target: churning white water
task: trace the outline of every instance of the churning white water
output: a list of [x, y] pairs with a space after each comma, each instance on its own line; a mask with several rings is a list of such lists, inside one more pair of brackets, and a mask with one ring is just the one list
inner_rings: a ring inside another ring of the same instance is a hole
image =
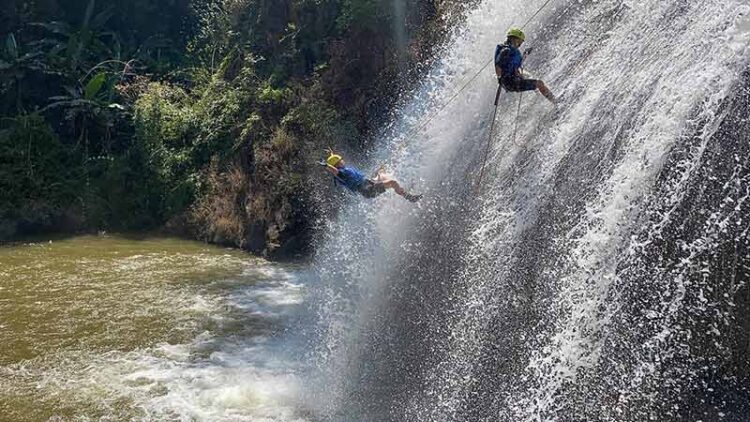
[[295, 402], [300, 386], [298, 361], [285, 335], [303, 301], [305, 272], [298, 268], [271, 264], [238, 252], [186, 241], [167, 239], [134, 240], [115, 236], [89, 236], [36, 243], [0, 247], [0, 293], [0, 323], [2, 343], [0, 358], [0, 420], [7, 421], [119, 421], [123, 420], [230, 421], [299, 421]]
[[[745, 71], [750, 63], [750, 4], [743, 0], [551, 1], [525, 29], [529, 46], [535, 47], [525, 65], [562, 99], [557, 108], [535, 93], [503, 93], [485, 177], [479, 193], [472, 186], [481, 165], [496, 86], [491, 67], [436, 116], [437, 110], [488, 61], [508, 26], [521, 24], [546, 2], [504, 2], [487, 0], [471, 13], [409, 104], [384, 134], [379, 157], [407, 184], [426, 191], [426, 200], [417, 208], [394, 196], [368, 203], [355, 199], [326, 230], [336, 235], [319, 245], [316, 264], [322, 282], [314, 292], [318, 313], [315, 383], [326, 387], [308, 395], [323, 420], [493, 421], [664, 420], [746, 420], [741, 396], [748, 392], [733, 364], [737, 348], [723, 338], [736, 328], [737, 297], [747, 278], [748, 144]], [[416, 134], [409, 131], [433, 116], [433, 120]], [[710, 397], [719, 389], [726, 397]]]

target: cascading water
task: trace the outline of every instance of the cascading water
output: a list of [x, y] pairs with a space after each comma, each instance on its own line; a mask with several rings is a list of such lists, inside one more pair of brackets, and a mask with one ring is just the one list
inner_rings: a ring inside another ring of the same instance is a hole
[[563, 99], [556, 109], [536, 93], [522, 95], [522, 114], [515, 114], [519, 94], [503, 93], [486, 174], [479, 195], [472, 185], [482, 158], [496, 85], [490, 69], [415, 136], [408, 131], [423, 122], [490, 58], [505, 29], [523, 22], [546, 2], [486, 1], [471, 13], [420, 90], [383, 135], [378, 160], [388, 163], [402, 180], [425, 191], [426, 199], [418, 208], [392, 196], [371, 203], [354, 198], [326, 228], [330, 236], [319, 243], [315, 262], [320, 279], [312, 293], [317, 315], [313, 360], [315, 368], [307, 403], [320, 420], [363, 421], [543, 421], [750, 420], [748, 308], [750, 172], [750, 72], [750, 4], [745, 0], [644, 0], [552, 1], [525, 30], [535, 50], [525, 64]]

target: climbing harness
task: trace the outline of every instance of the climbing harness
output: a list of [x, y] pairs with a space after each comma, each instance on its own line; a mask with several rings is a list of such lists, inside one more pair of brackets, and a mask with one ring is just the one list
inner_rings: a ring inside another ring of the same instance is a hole
[[[492, 142], [492, 138], [494, 131], [494, 127], [497, 114], [499, 98], [502, 87], [498, 87], [494, 105], [495, 105], [495, 110], [493, 116], [487, 143], [480, 170], [480, 174], [477, 181], [477, 193], [481, 188], [481, 184], [483, 177], [487, 159]], [[517, 108], [517, 112], [514, 123], [514, 131], [511, 139], [514, 145], [519, 146], [516, 141], [517, 137], [518, 123], [519, 120], [522, 101], [523, 92], [519, 92], [519, 99]]]

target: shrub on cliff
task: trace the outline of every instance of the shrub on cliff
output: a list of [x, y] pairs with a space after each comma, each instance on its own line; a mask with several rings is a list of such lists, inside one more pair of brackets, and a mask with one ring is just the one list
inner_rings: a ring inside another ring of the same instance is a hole
[[136, 194], [143, 201], [148, 200], [147, 210], [161, 221], [183, 210], [193, 202], [198, 188], [197, 168], [202, 164], [196, 157], [195, 137], [199, 132], [200, 121], [192, 98], [181, 88], [162, 83], [151, 83], [134, 105], [133, 118], [135, 133], [131, 146], [126, 155], [131, 168], [140, 170], [142, 174], [134, 175], [138, 183]]

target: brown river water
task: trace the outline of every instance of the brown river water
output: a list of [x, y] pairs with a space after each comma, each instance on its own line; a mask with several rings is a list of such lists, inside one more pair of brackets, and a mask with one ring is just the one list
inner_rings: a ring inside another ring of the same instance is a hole
[[0, 421], [199, 420], [298, 421], [292, 404], [299, 384], [294, 361], [287, 356], [283, 338], [287, 323], [303, 302], [304, 292], [299, 268], [272, 264], [237, 251], [182, 240], [99, 235], [0, 246]]

